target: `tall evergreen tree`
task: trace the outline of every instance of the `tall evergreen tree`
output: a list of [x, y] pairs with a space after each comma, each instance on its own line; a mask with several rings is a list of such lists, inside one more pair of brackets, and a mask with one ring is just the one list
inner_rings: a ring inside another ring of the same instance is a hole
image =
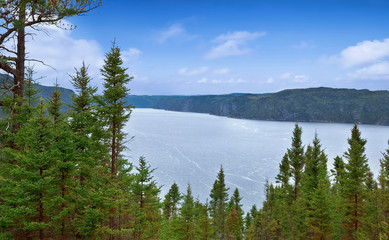
[[133, 239], [139, 240], [144, 239], [158, 239], [160, 234], [160, 210], [160, 204], [158, 196], [160, 190], [153, 179], [152, 172], [154, 171], [147, 163], [144, 157], [140, 157], [139, 162], [139, 166], [135, 168], [138, 170], [135, 176], [135, 180], [132, 186], [133, 197], [135, 203], [132, 211], [134, 215], [133, 232]]
[[389, 200], [388, 202], [389, 196], [389, 148], [383, 153], [383, 157], [380, 161], [380, 173], [378, 179], [379, 179], [378, 200], [379, 201], [380, 217], [381, 221], [380, 226], [380, 237], [383, 239], [389, 239]]
[[163, 211], [164, 215], [167, 219], [170, 219], [173, 215], [177, 215], [179, 207], [179, 203], [182, 198], [181, 194], [179, 191], [178, 185], [175, 183], [173, 183], [169, 191], [165, 196], [165, 199], [163, 203], [164, 205]]
[[357, 125], [355, 124], [352, 130], [351, 136], [348, 140], [349, 146], [348, 150], [344, 155], [348, 161], [345, 167], [345, 173], [344, 186], [342, 187], [347, 219], [344, 226], [347, 232], [347, 239], [366, 239], [366, 233], [364, 227], [364, 220], [366, 217], [365, 209], [366, 193], [366, 181], [370, 170], [368, 165], [367, 158], [365, 154], [365, 145], [367, 141], [363, 139]]
[[311, 147], [308, 147], [306, 161], [304, 174], [302, 182], [306, 215], [306, 225], [307, 237], [314, 239], [328, 239], [330, 236], [332, 223], [330, 182], [327, 173], [327, 157], [321, 148], [321, 145], [316, 133]]
[[210, 211], [212, 219], [212, 223], [214, 230], [214, 239], [226, 239], [227, 216], [226, 211], [227, 210], [228, 192], [226, 192], [230, 189], [226, 187], [225, 181], [225, 177], [223, 167], [221, 166], [220, 170], [214, 183], [210, 195], [211, 199], [210, 204]]
[[109, 200], [111, 207], [109, 215], [109, 219], [110, 239], [115, 239], [114, 235], [120, 234], [122, 213], [121, 212], [122, 206], [126, 193], [122, 187], [126, 187], [127, 184], [122, 184], [122, 181], [131, 181], [128, 179], [131, 166], [123, 157], [122, 153], [125, 148], [124, 141], [126, 135], [123, 130], [125, 124], [128, 120], [133, 107], [125, 101], [125, 97], [129, 94], [129, 89], [125, 86], [132, 78], [126, 73], [127, 69], [123, 67], [120, 48], [114, 42], [109, 53], [106, 54], [103, 66], [101, 72], [104, 82], [104, 86], [103, 95], [97, 99], [99, 104], [98, 113], [105, 126], [106, 132], [105, 138], [106, 143], [109, 147], [109, 161], [106, 163], [110, 173], [109, 188], [106, 192], [111, 199]]
[[236, 188], [232, 196], [231, 197], [228, 207], [228, 212], [229, 212], [227, 225], [230, 238], [236, 239], [238, 240], [243, 239], [244, 224], [243, 215], [244, 213], [241, 207], [242, 207], [241, 203], [240, 202], [242, 198], [240, 196], [238, 188]]
[[83, 61], [83, 63], [80, 69], [75, 69], [76, 75], [70, 75], [72, 84], [75, 89], [76, 94], [72, 95], [72, 103], [69, 114], [70, 118], [70, 125], [75, 135], [75, 143], [77, 151], [77, 158], [76, 156], [77, 166], [76, 181], [80, 183], [77, 186], [77, 197], [78, 201], [76, 203], [74, 221], [76, 236], [82, 238], [95, 238], [105, 214], [103, 205], [101, 199], [105, 197], [101, 194], [106, 186], [107, 169], [103, 167], [108, 155], [108, 147], [102, 143], [101, 138], [103, 135], [103, 126], [98, 119], [95, 113], [96, 105], [94, 101], [94, 96], [98, 88], [90, 86], [91, 79], [88, 73], [88, 69]]
[[293, 132], [292, 141], [292, 146], [291, 148], [287, 150], [287, 152], [289, 159], [291, 171], [291, 174], [294, 179], [294, 200], [297, 200], [298, 194], [298, 189], [300, 185], [304, 166], [304, 146], [302, 146], [302, 142], [301, 138], [302, 132], [301, 126], [300, 128], [296, 122], [295, 127]]
[[287, 154], [285, 154], [283, 158], [281, 163], [279, 165], [279, 173], [276, 178], [276, 182], [279, 183], [280, 183], [284, 186], [288, 184], [291, 175], [291, 171], [290, 166], [289, 159]]
[[188, 184], [187, 190], [185, 195], [183, 197], [183, 202], [180, 210], [181, 226], [183, 228], [184, 236], [185, 237], [181, 239], [191, 240], [196, 239], [196, 232], [195, 211], [195, 203], [190, 185]]

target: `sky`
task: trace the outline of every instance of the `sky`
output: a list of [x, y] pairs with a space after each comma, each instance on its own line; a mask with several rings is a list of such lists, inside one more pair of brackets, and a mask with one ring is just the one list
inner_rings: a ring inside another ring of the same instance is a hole
[[75, 68], [79, 68], [84, 60], [89, 67], [89, 73], [93, 79], [92, 84], [102, 90], [103, 81], [99, 70], [104, 63], [105, 54], [109, 51], [113, 41], [121, 48], [123, 61], [129, 75], [134, 77], [129, 86], [131, 94], [156, 95], [181, 95], [276, 92], [285, 89], [319, 87], [348, 88], [379, 90], [389, 90], [389, 0], [377, 0], [352, 1], [344, 0], [205, 0], [105, 0], [102, 6], [83, 16], [71, 17], [62, 22], [63, 27], [43, 26], [27, 43], [27, 50], [29, 57], [42, 60], [47, 64], [31, 63], [41, 84], [52, 85], [57, 81], [61, 87], [72, 88], [69, 75], [75, 75]]

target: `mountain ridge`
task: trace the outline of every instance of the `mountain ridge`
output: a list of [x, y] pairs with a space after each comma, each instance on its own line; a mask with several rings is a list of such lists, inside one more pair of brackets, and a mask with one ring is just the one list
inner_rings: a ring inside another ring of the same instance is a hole
[[296, 89], [287, 89], [275, 93], [255, 94], [239, 94], [209, 95], [184, 96], [180, 95], [129, 95], [126, 100], [131, 104], [139, 108], [151, 108], [185, 112], [191, 112], [206, 113], [214, 115], [235, 118], [261, 120], [284, 121], [309, 122], [358, 123], [380, 125], [389, 125], [389, 106], [386, 105], [389, 101], [389, 92], [385, 90], [372, 91], [365, 89], [360, 90], [354, 89], [320, 87], [316, 88]]

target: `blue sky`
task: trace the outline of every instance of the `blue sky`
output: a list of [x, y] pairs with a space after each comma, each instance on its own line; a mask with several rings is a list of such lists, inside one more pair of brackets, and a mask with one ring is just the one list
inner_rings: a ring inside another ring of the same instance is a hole
[[63, 23], [78, 26], [72, 31], [47, 27], [48, 36], [41, 33], [27, 44], [30, 55], [44, 60], [56, 70], [42, 66], [35, 66], [37, 73], [46, 77], [40, 80], [42, 84], [50, 85], [57, 79], [61, 86], [70, 87], [68, 74], [73, 74], [75, 67], [79, 67], [83, 59], [87, 63], [95, 85], [100, 87], [102, 82], [99, 72], [105, 54], [109, 49], [114, 38], [121, 48], [128, 73], [135, 77], [129, 86], [133, 94], [221, 94], [237, 92], [259, 93], [274, 92], [284, 89], [315, 87], [323, 86], [327, 87], [367, 89], [389, 89], [389, 2], [383, 0], [349, 1], [312, 1], [276, 0], [270, 1], [234, 0], [110, 0], [86, 16], [69, 18]]

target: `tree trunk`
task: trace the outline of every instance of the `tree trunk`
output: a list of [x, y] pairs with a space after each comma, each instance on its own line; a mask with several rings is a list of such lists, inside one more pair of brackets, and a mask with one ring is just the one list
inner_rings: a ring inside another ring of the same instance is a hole
[[[14, 75], [14, 82], [13, 95], [16, 105], [20, 107], [22, 104], [21, 100], [24, 96], [24, 84], [25, 62], [25, 27], [21, 26], [17, 31], [17, 55], [15, 65], [16, 71]], [[25, 21], [26, 15], [25, 2], [24, 5], [25, 6], [21, 5], [19, 13], [19, 20], [24, 23]], [[21, 124], [16, 122], [13, 126], [12, 130], [15, 134], [19, 129]], [[21, 113], [19, 109], [12, 108], [12, 115], [17, 115]]]

